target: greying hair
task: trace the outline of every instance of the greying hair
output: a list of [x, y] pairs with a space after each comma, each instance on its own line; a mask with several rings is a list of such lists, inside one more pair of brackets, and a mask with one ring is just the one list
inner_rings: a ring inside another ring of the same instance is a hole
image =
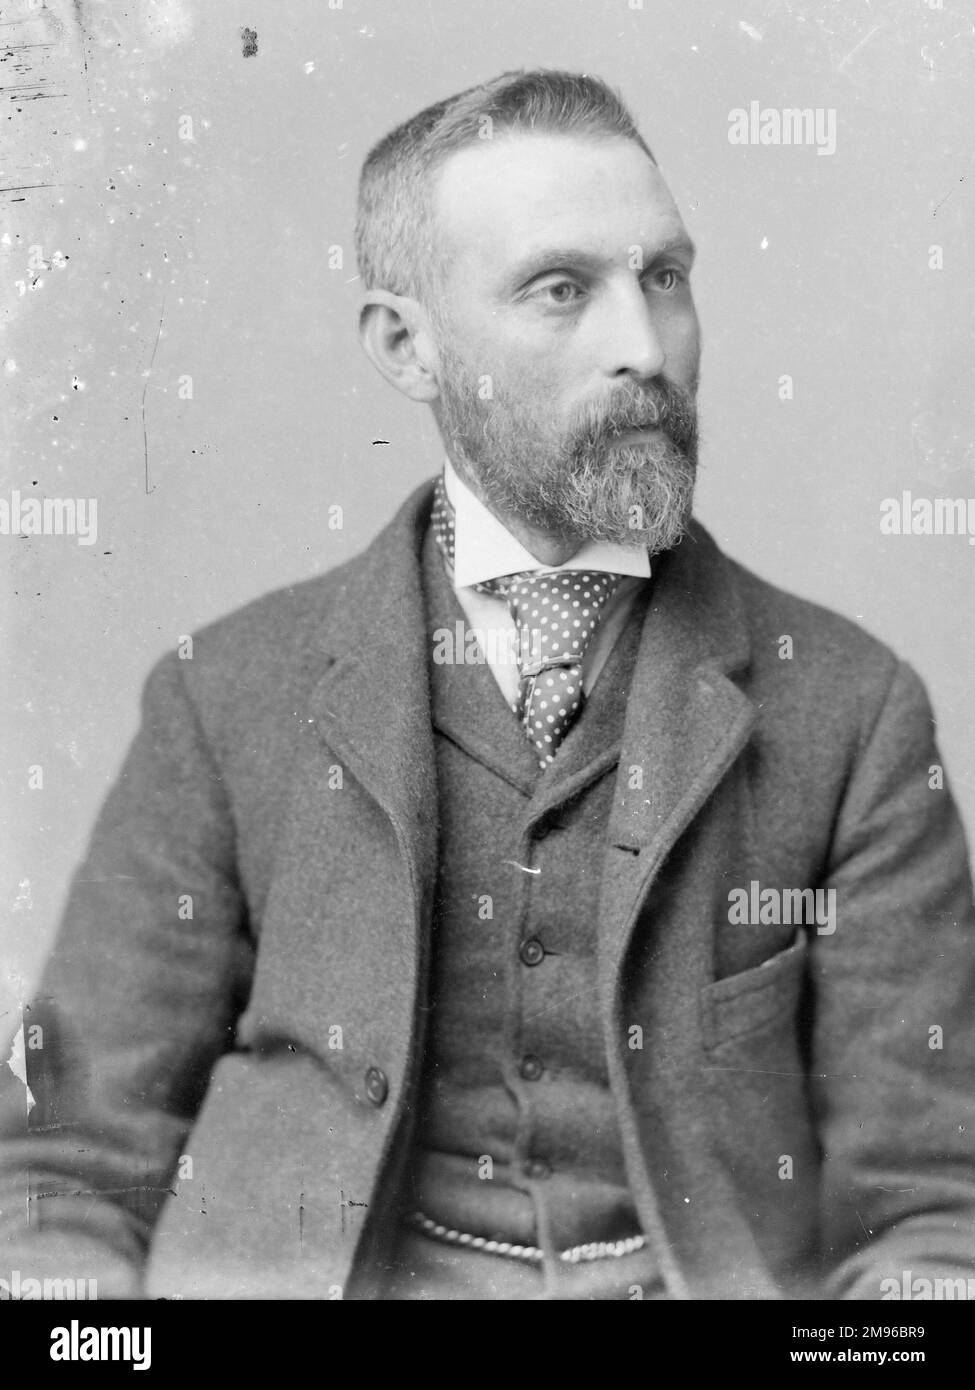
[[433, 212], [433, 172], [455, 151], [500, 133], [537, 131], [630, 139], [656, 163], [623, 101], [604, 81], [591, 75], [541, 69], [509, 72], [427, 107], [381, 139], [367, 155], [360, 176], [355, 237], [356, 254], [363, 287], [412, 296], [435, 308], [432, 293], [437, 287], [440, 250]]

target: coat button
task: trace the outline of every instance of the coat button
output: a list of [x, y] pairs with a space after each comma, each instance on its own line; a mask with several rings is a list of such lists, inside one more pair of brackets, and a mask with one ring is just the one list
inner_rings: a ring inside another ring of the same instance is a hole
[[536, 938], [531, 938], [523, 941], [519, 949], [520, 959], [527, 966], [536, 966], [543, 960], [545, 952], [541, 942]]
[[365, 1089], [367, 1097], [374, 1105], [379, 1106], [385, 1102], [388, 1094], [388, 1080], [384, 1072], [380, 1068], [372, 1066], [365, 1073]]
[[530, 1081], [537, 1081], [543, 1074], [544, 1070], [544, 1066], [541, 1060], [536, 1056], [528, 1054], [523, 1057], [519, 1068], [520, 1074], [523, 1079]]

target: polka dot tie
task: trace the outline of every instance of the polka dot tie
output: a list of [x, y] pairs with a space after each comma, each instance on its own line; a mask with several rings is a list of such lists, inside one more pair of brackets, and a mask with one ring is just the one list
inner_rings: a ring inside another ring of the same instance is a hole
[[[518, 634], [519, 697], [512, 706], [537, 754], [541, 768], [545, 770], [583, 705], [582, 660], [604, 609], [623, 578], [617, 574], [585, 570], [527, 571], [474, 585], [478, 591], [504, 596]], [[451, 568], [454, 560], [454, 512], [440, 477], [437, 482], [431, 519], [437, 543]]]

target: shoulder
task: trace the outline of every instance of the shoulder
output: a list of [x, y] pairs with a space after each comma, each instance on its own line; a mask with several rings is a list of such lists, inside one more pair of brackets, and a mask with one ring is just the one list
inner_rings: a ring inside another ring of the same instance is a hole
[[194, 655], [207, 670], [230, 672], [246, 677], [249, 671], [285, 671], [294, 660], [324, 662], [331, 650], [341, 649], [371, 610], [381, 606], [388, 594], [409, 581], [417, 567], [418, 541], [426, 523], [433, 492], [432, 480], [426, 481], [409, 494], [390, 519], [363, 550], [319, 576], [269, 592], [193, 633]]
[[145, 698], [149, 709], [162, 708], [173, 718], [175, 707], [196, 720], [207, 740], [225, 750], [244, 739], [250, 744], [300, 723], [307, 696], [337, 657], [363, 640], [363, 624], [385, 611], [388, 624], [391, 594], [399, 594], [416, 577], [418, 542], [428, 515], [434, 485], [429, 480], [415, 489], [365, 549], [322, 575], [271, 591], [193, 632], [155, 665], [146, 683]]
[[304, 703], [304, 694], [328, 667], [331, 659], [319, 636], [327, 629], [329, 617], [342, 602], [343, 591], [361, 556], [322, 575], [276, 589], [193, 631], [157, 661], [146, 679], [143, 695], [143, 720], [150, 725], [191, 724], [216, 751], [231, 756], [234, 746], [245, 742], [250, 746], [270, 733], [276, 738], [293, 724]]
[[726, 556], [725, 561], [741, 599], [742, 608], [756, 655], [771, 651], [776, 660], [790, 659], [783, 654], [790, 651], [792, 660], [813, 659], [828, 670], [844, 669], [848, 673], [870, 673], [889, 678], [898, 664], [899, 657], [890, 646], [849, 618], [815, 601], [801, 597], [763, 578], [746, 566]]
[[816, 743], [835, 735], [862, 748], [880, 721], [905, 721], [926, 742], [931, 733], [932, 716], [927, 689], [912, 666], [889, 645], [851, 619], [823, 605], [786, 590], [719, 550], [709, 535], [695, 525], [705, 544], [714, 547], [722, 584], [734, 593], [737, 609], [748, 633], [749, 659], [748, 685], [769, 723], [816, 731]]
[[194, 657], [209, 666], [238, 671], [243, 664], [278, 665], [291, 659], [296, 649], [312, 641], [341, 601], [350, 577], [361, 562], [360, 555], [321, 575], [270, 591], [239, 607], [192, 633]]

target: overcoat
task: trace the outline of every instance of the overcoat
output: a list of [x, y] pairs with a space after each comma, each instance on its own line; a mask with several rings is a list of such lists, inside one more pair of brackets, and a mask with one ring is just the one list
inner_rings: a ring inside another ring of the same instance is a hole
[[[431, 653], [418, 562], [433, 495], [424, 483], [363, 554], [326, 575], [270, 595], [205, 629], [157, 664], [146, 684], [142, 725], [101, 814], [36, 998], [24, 1015], [30, 1097], [10, 1067], [1, 1067], [0, 1261], [27, 1274], [98, 1278], [100, 1296], [357, 1298], [377, 1296], [410, 1137], [423, 1040], [439, 818], [428, 685]], [[880, 1297], [904, 1276], [975, 1276], [975, 927], [965, 838], [941, 769], [927, 696], [914, 671], [853, 623], [773, 587], [727, 557], [699, 524], [658, 564], [631, 680], [597, 913], [597, 999], [629, 1184], [661, 1272], [674, 1298]]]

